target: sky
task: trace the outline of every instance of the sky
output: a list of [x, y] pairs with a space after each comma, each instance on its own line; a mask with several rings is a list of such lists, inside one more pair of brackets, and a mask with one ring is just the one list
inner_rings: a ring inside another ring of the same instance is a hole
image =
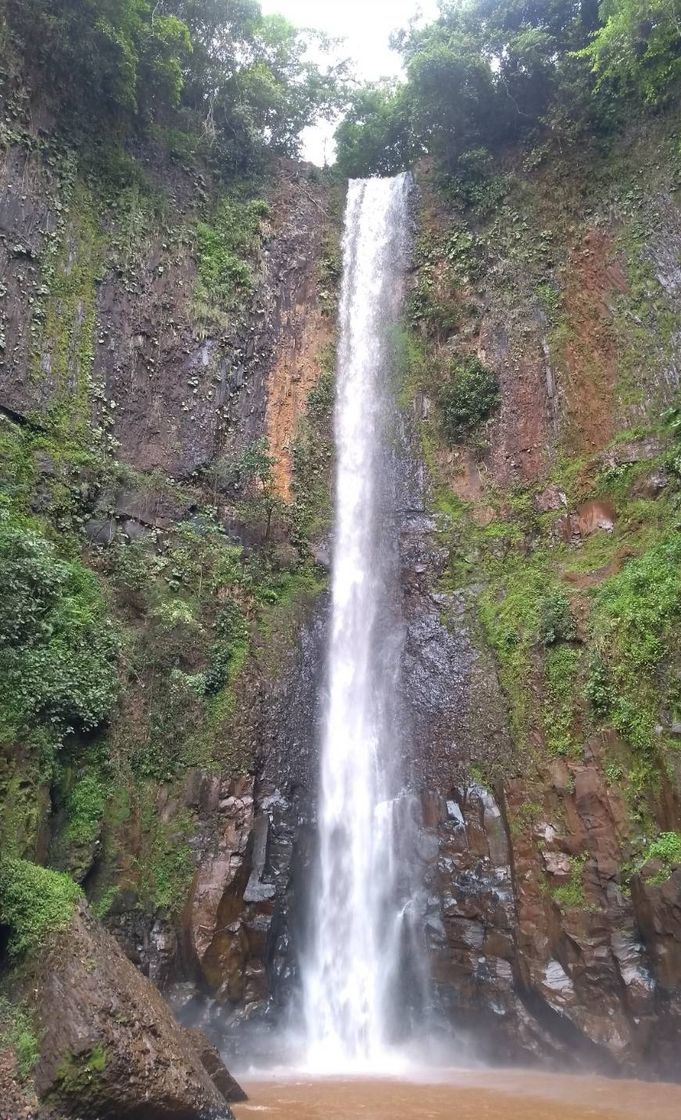
[[[438, 0], [261, 0], [261, 8], [265, 14], [279, 13], [298, 26], [316, 28], [335, 38], [342, 38], [346, 41], [339, 50], [339, 56], [352, 58], [358, 78], [370, 80], [398, 75], [400, 71], [400, 57], [388, 47], [391, 32], [406, 25], [411, 18], [420, 12], [425, 19], [433, 19], [438, 13]], [[333, 158], [332, 125], [323, 122], [303, 132], [303, 157], [320, 165]]]

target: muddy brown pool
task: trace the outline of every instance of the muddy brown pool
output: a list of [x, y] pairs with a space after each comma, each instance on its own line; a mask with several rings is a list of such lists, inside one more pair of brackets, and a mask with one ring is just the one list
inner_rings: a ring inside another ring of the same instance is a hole
[[263, 1079], [241, 1079], [250, 1100], [232, 1107], [238, 1120], [407, 1120], [681, 1120], [681, 1086], [667, 1084], [588, 1077], [552, 1075], [521, 1071], [476, 1071], [453, 1072], [438, 1082], [354, 1078], [310, 1080], [293, 1076], [285, 1080]]

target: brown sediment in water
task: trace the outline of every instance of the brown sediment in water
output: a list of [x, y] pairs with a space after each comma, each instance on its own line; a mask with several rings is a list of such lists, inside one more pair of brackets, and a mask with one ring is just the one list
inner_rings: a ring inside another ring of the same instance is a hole
[[358, 1078], [328, 1079], [246, 1080], [249, 1101], [233, 1107], [237, 1120], [253, 1120], [261, 1116], [266, 1120], [679, 1120], [681, 1116], [681, 1086], [594, 1077], [551, 1075], [519, 1070], [507, 1071], [474, 1070], [457, 1072], [437, 1082]]

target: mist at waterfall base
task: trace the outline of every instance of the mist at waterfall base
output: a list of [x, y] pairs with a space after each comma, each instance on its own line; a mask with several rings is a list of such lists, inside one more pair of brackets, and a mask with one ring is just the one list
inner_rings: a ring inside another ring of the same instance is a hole
[[331, 627], [321, 740], [318, 809], [319, 858], [311, 895], [310, 934], [300, 960], [304, 1064], [317, 1073], [396, 1071], [404, 1064], [400, 1046], [408, 1040], [409, 1026], [427, 1005], [427, 977], [416, 915], [419, 884], [409, 854], [419, 821], [417, 800], [406, 792], [401, 758], [408, 746], [405, 714], [401, 707], [400, 668], [403, 643], [397, 521], [399, 483], [394, 461], [400, 431], [394, 382], [393, 336], [401, 307], [408, 249], [408, 176], [349, 182], [343, 246], [343, 281], [340, 301], [335, 426], [337, 456], [332, 581]]

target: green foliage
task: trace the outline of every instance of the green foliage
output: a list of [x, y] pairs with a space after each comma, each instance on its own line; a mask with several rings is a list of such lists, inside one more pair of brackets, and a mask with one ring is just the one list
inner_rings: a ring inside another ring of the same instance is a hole
[[570, 858], [570, 874], [568, 882], [552, 889], [552, 896], [561, 908], [568, 909], [584, 909], [586, 905], [583, 882], [584, 865], [587, 857], [583, 856]]
[[263, 15], [256, 0], [50, 0], [3, 0], [9, 35], [33, 84], [48, 93], [56, 115], [75, 137], [91, 145], [103, 132], [133, 139], [156, 121], [177, 138], [184, 135], [178, 146], [184, 157], [200, 149], [229, 175], [257, 169], [268, 150], [289, 155], [297, 153], [299, 133], [319, 115], [332, 115], [341, 106], [346, 79], [344, 64], [323, 62], [330, 44], [315, 31], [300, 31], [279, 15]]
[[102, 114], [111, 118], [121, 114], [152, 113], [160, 108], [178, 103], [183, 81], [181, 72], [192, 49], [188, 27], [175, 17], [158, 10], [150, 0], [87, 0], [7, 0], [8, 19], [30, 66], [42, 70], [55, 102], [72, 117]]
[[261, 437], [246, 448], [235, 462], [228, 464], [225, 476], [226, 481], [237, 489], [242, 496], [241, 507], [241, 514], [256, 526], [264, 528], [264, 543], [269, 541], [273, 516], [277, 513], [283, 517], [287, 516], [288, 511], [278, 492], [273, 470], [277, 460], [270, 454], [267, 437]]
[[342, 121], [336, 131], [336, 140], [338, 148], [338, 169], [344, 176], [358, 178], [373, 174], [390, 175], [407, 169], [412, 159], [407, 113], [402, 89], [393, 83], [384, 82], [361, 87], [352, 94]]
[[348, 115], [337, 131], [339, 166], [352, 174], [384, 173], [404, 167], [424, 153], [434, 157], [440, 169], [456, 181], [469, 204], [485, 206], [484, 183], [492, 184], [495, 177], [484, 169], [484, 149], [497, 155], [506, 144], [527, 141], [534, 153], [541, 151], [544, 136], [550, 144], [574, 145], [590, 135], [604, 134], [627, 121], [629, 105], [658, 104], [676, 94], [681, 74], [681, 38], [677, 0], [602, 0], [577, 5], [563, 0], [521, 5], [513, 0], [463, 0], [458, 4], [442, 4], [439, 17], [425, 26], [414, 23], [394, 38], [406, 68], [406, 81], [397, 87], [362, 87], [353, 94]]
[[596, 712], [611, 723], [633, 746], [645, 750], [653, 747], [660, 705], [660, 686], [658, 672], [668, 651], [681, 610], [681, 541], [677, 533], [665, 536], [637, 558], [630, 561], [621, 572], [605, 581], [595, 594], [591, 626], [594, 646], [586, 692]]
[[58, 737], [76, 728], [88, 730], [102, 723], [110, 714], [118, 692], [117, 658], [119, 645], [95, 575], [78, 562], [61, 560], [54, 546], [38, 532], [13, 519], [4, 509], [0, 509], [0, 674], [6, 694], [3, 716], [6, 734], [34, 719], [46, 722]]
[[487, 419], [498, 404], [499, 390], [496, 375], [475, 356], [470, 356], [455, 364], [450, 382], [441, 390], [439, 402], [443, 420], [443, 427], [448, 438], [453, 442], [459, 442], [471, 434], [483, 421]]
[[670, 95], [681, 77], [681, 24], [679, 18], [678, 0], [603, 0], [600, 6], [602, 25], [581, 54], [589, 61], [598, 80], [598, 88], [610, 83], [617, 95], [636, 95], [646, 102], [657, 104]]
[[16, 1055], [17, 1071], [20, 1079], [24, 1081], [29, 1078], [38, 1060], [40, 1049], [33, 1022], [33, 1016], [24, 1004], [9, 1001], [6, 997], [0, 995], [0, 1049], [7, 1047], [13, 1049]]
[[539, 639], [545, 646], [551, 646], [558, 642], [573, 641], [576, 637], [576, 630], [569, 599], [563, 591], [558, 589], [544, 596], [541, 602], [539, 612]]
[[570, 603], [564, 591], [545, 565], [545, 557], [539, 556], [533, 561], [516, 557], [503, 563], [500, 571], [481, 596], [479, 605], [481, 622], [499, 663], [501, 682], [510, 700], [512, 724], [517, 743], [527, 745], [530, 728], [538, 722], [533, 706], [532, 684], [539, 665], [541, 670], [537, 684], [542, 681], [541, 725], [547, 746], [552, 754], [573, 754], [576, 744], [577, 682], [582, 650], [573, 644], [576, 634]]
[[210, 223], [201, 221], [197, 226], [198, 270], [197, 299], [203, 318], [211, 319], [211, 308], [221, 311], [232, 310], [254, 286], [253, 261], [261, 241], [262, 222], [268, 213], [267, 204], [259, 199], [245, 202], [225, 196], [220, 202]]
[[248, 640], [247, 626], [242, 610], [237, 602], [228, 598], [218, 613], [214, 626], [215, 642], [210, 653], [210, 664], [204, 675], [204, 691], [206, 695], [215, 694], [223, 688], [228, 679], [231, 665]]
[[40, 949], [51, 934], [65, 928], [70, 924], [77, 902], [81, 896], [80, 889], [69, 876], [21, 859], [5, 859], [0, 862], [0, 925], [7, 927], [9, 931], [9, 950], [13, 957], [17, 958]]
[[638, 861], [635, 870], [639, 870], [650, 861], [657, 861], [663, 865], [660, 871], [654, 875], [646, 877], [648, 882], [660, 884], [666, 881], [674, 869], [681, 865], [681, 833], [675, 832], [663, 832], [655, 840], [650, 843]]
[[192, 852], [187, 841], [195, 828], [191, 814], [185, 811], [168, 822], [159, 820], [155, 805], [150, 800], [145, 806], [141, 824], [145, 832], [147, 844], [144, 861], [138, 868], [138, 890], [141, 904], [154, 911], [159, 909], [176, 914], [182, 907], [194, 870]]
[[576, 702], [575, 690], [577, 674], [582, 651], [575, 647], [561, 644], [552, 646], [545, 654], [544, 663], [544, 700], [542, 713], [546, 746], [553, 755], [569, 755], [575, 753], [575, 735], [574, 730]]
[[105, 807], [107, 794], [102, 779], [93, 772], [80, 777], [70, 792], [67, 802], [67, 815], [68, 821], [66, 837], [69, 842], [78, 845], [88, 845], [93, 843], [98, 836]]

